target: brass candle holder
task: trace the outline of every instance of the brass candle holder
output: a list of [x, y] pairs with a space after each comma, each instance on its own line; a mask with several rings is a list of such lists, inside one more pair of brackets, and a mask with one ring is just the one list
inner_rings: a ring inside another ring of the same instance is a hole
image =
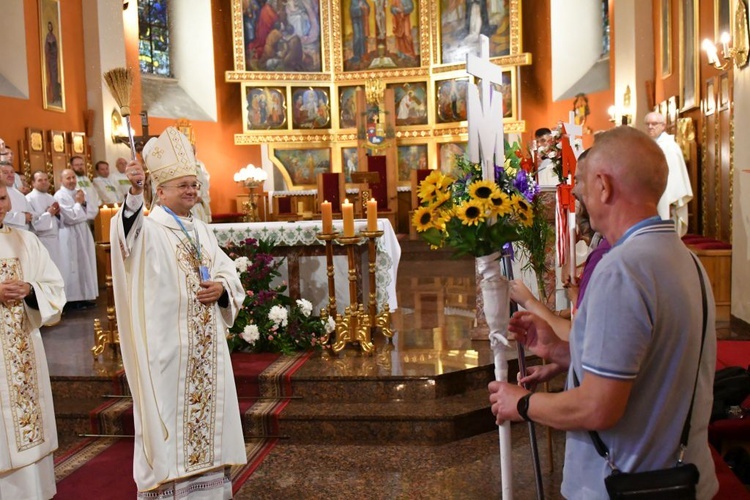
[[376, 239], [383, 236], [383, 231], [378, 230], [376, 231], [361, 231], [359, 234], [368, 239], [368, 253], [369, 291], [368, 312], [371, 326], [373, 330], [380, 329], [384, 336], [391, 339], [393, 336], [393, 332], [390, 326], [391, 322], [390, 310], [387, 306], [379, 314], [377, 311], [376, 270]]
[[370, 322], [370, 315], [365, 312], [364, 305], [358, 302], [358, 285], [355, 246], [362, 242], [362, 237], [358, 235], [350, 237], [338, 237], [334, 240], [346, 247], [348, 262], [349, 290], [350, 305], [345, 308], [344, 316], [336, 314], [336, 339], [331, 350], [336, 353], [340, 351], [349, 343], [357, 343], [367, 353], [372, 353], [375, 349], [371, 341]]
[[335, 318], [337, 314], [336, 296], [335, 287], [335, 273], [333, 261], [333, 243], [341, 234], [337, 232], [330, 233], [318, 233], [315, 237], [325, 243], [326, 253], [326, 259], [328, 283], [328, 313], [330, 316]]
[[120, 342], [117, 324], [113, 285], [111, 266], [111, 244], [105, 242], [96, 244], [103, 249], [106, 255], [106, 269], [105, 280], [107, 291], [107, 320], [108, 330], [102, 328], [100, 319], [94, 319], [94, 345], [91, 349], [92, 355], [96, 361], [104, 352], [107, 346], [111, 347], [114, 359], [118, 359], [120, 355]]

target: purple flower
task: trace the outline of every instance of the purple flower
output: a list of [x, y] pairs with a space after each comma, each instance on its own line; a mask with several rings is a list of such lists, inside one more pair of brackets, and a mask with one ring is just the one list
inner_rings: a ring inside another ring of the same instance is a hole
[[519, 169], [513, 182], [514, 187], [528, 200], [532, 203], [539, 191], [539, 186], [532, 182], [531, 181], [527, 173], [523, 169]]

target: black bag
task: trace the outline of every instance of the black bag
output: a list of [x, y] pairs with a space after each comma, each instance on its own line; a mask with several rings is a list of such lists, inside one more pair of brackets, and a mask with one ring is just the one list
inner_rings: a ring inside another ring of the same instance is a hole
[[619, 500], [639, 499], [646, 500], [679, 500], [696, 498], [696, 488], [699, 478], [699, 472], [695, 464], [683, 464], [672, 468], [636, 473], [614, 472], [604, 480], [610, 499]]
[[724, 419], [728, 417], [728, 411], [731, 406], [735, 406], [741, 404], [750, 393], [750, 374], [747, 369], [737, 366], [733, 366], [718, 370], [715, 375], [714, 386], [714, 399], [711, 416], [711, 422], [720, 419]]

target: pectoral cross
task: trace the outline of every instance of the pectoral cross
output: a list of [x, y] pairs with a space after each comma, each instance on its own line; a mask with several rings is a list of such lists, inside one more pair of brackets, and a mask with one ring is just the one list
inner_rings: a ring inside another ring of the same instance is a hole
[[486, 36], [480, 35], [480, 58], [472, 54], [467, 54], [467, 73], [480, 79], [481, 95], [480, 101], [480, 89], [474, 82], [470, 82], [467, 89], [468, 99], [467, 115], [468, 119], [468, 140], [469, 160], [479, 164], [481, 151], [482, 175], [483, 180], [494, 180], [494, 164], [504, 164], [504, 141], [502, 96], [498, 93], [493, 100], [492, 84], [502, 84], [502, 68], [489, 61], [489, 40]]

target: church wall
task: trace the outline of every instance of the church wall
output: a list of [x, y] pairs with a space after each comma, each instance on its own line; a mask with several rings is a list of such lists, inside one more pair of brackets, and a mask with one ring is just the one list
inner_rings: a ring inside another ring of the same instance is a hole
[[750, 257], [750, 171], [746, 168], [750, 163], [750, 142], [742, 140], [743, 132], [750, 129], [750, 66], [740, 70], [734, 69], [734, 162], [736, 166], [734, 170], [732, 259], [732, 293], [731, 314], [735, 317], [750, 323]]
[[42, 98], [41, 50], [38, 0], [24, 0], [25, 39], [29, 77], [29, 99], [23, 99], [4, 97], [0, 96], [0, 135], [16, 153], [15, 168], [19, 169], [18, 141], [24, 139], [26, 126], [46, 130], [85, 131], [86, 93], [81, 0], [68, 0], [60, 3], [62, 51], [65, 100], [66, 110], [62, 112], [43, 109]]
[[[573, 98], [552, 103], [552, 53], [550, 31], [550, 0], [523, 0], [523, 46], [525, 51], [532, 53], [532, 66], [522, 66], [520, 70], [521, 116], [526, 122], [526, 131], [523, 135], [523, 141], [528, 144], [533, 138], [533, 133], [537, 128], [546, 127], [553, 128], [559, 120], [567, 121], [569, 112], [573, 110]], [[612, 127], [607, 111], [614, 102], [614, 93], [611, 86], [609, 90], [588, 94], [590, 113], [585, 125], [592, 131], [584, 136], [584, 146], [589, 147], [593, 142], [593, 133], [599, 130], [605, 130]], [[613, 67], [614, 55], [614, 46], [612, 46], [610, 67]], [[610, 80], [614, 81], [611, 69]], [[576, 30], [573, 25], [570, 30]]]

